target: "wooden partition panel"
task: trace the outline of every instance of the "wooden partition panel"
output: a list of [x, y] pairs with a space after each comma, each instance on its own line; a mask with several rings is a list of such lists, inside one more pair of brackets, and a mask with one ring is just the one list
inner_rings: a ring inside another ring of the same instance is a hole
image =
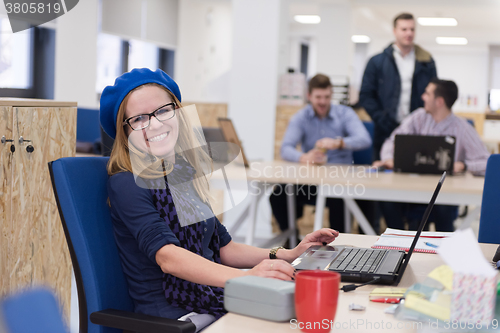
[[275, 131], [274, 154], [274, 158], [277, 160], [281, 160], [280, 154], [280, 150], [282, 143], [283, 138], [289, 123], [291, 117], [305, 106], [297, 106], [279, 105], [276, 109], [276, 118]]
[[[10, 281], [10, 271], [8, 251], [11, 245], [12, 224], [11, 211], [12, 166], [12, 154], [10, 150], [11, 143], [0, 144], [0, 177], [1, 181], [0, 194], [0, 298], [5, 295], [9, 289]], [[0, 137], [5, 136], [6, 139], [12, 139], [13, 135], [12, 130], [12, 107], [6, 106], [0, 106]]]
[[204, 127], [219, 127], [217, 119], [219, 118], [227, 118], [227, 112], [228, 106], [224, 103], [209, 103], [187, 102], [182, 102], [183, 106], [195, 105], [200, 119], [201, 125]]
[[457, 112], [454, 112], [455, 115], [466, 119], [470, 119], [474, 121], [474, 126], [476, 130], [480, 136], [483, 136], [484, 125], [485, 117], [485, 113], [481, 113], [463, 112], [455, 111]]
[[[63, 309], [65, 318], [69, 321], [71, 290], [71, 271], [72, 267], [68, 249], [53, 193], [47, 162], [63, 157], [74, 156], [76, 144], [76, 107], [18, 107], [14, 106], [11, 113], [12, 133], [16, 149], [12, 156], [11, 174], [10, 199], [3, 196], [1, 200], [3, 206], [11, 207], [11, 218], [1, 218], [2, 238], [0, 259], [8, 258], [2, 264], [0, 279], [0, 294], [11, 293], [30, 286], [45, 285], [55, 292]], [[21, 136], [27, 141], [19, 142]]]

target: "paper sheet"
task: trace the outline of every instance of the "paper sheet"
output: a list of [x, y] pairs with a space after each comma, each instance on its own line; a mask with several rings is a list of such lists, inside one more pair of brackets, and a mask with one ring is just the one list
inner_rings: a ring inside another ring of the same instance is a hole
[[444, 239], [441, 245], [438, 249], [438, 253], [453, 271], [453, 280], [452, 299], [450, 309], [450, 320], [454, 321], [479, 323], [483, 324], [490, 323], [493, 317], [496, 297], [497, 272], [488, 262], [485, 258], [481, 250], [474, 234], [470, 228], [465, 230], [457, 230], [451, 237]]
[[445, 262], [451, 269], [455, 273], [469, 274], [481, 276], [488, 278], [495, 276], [497, 272], [492, 267], [485, 258], [480, 248], [472, 229], [456, 230], [452, 236], [442, 239], [441, 244], [437, 250], [437, 252]]

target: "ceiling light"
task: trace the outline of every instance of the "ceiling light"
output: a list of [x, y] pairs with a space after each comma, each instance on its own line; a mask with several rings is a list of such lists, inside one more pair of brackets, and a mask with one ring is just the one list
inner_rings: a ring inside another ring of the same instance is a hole
[[458, 22], [455, 18], [449, 18], [429, 17], [420, 17], [418, 18], [417, 19], [418, 23], [423, 26], [457, 26]]
[[466, 45], [468, 44], [468, 40], [466, 38], [462, 37], [436, 37], [436, 41], [438, 44], [445, 45]]
[[351, 38], [352, 42], [357, 43], [369, 43], [371, 40], [369, 36], [363, 35], [353, 35]]
[[321, 22], [321, 20], [320, 16], [316, 15], [295, 15], [294, 18], [294, 20], [300, 23], [305, 24], [317, 24]]

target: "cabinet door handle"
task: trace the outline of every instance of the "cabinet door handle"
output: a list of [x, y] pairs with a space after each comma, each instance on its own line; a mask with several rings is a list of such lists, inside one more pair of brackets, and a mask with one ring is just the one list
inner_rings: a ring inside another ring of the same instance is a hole
[[31, 140], [24, 139], [21, 135], [19, 138], [19, 144], [21, 144], [22, 146], [23, 142], [31, 142]]
[[12, 142], [15, 140], [10, 139], [6, 139], [6, 137], [4, 136], [2, 136], [1, 141], [2, 144], [4, 144], [8, 142]]

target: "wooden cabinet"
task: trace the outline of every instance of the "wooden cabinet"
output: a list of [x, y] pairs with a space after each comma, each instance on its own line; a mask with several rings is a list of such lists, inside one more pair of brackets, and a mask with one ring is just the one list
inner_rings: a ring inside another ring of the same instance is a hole
[[0, 145], [0, 178], [2, 182], [0, 191], [0, 297], [7, 294], [28, 286], [41, 285], [47, 286], [57, 294], [64, 310], [65, 317], [69, 318], [71, 290], [71, 262], [52, 189], [48, 166], [48, 162], [62, 157], [75, 156], [76, 136], [76, 103], [45, 100], [13, 99], [0, 98], [0, 135], [3, 139]]

